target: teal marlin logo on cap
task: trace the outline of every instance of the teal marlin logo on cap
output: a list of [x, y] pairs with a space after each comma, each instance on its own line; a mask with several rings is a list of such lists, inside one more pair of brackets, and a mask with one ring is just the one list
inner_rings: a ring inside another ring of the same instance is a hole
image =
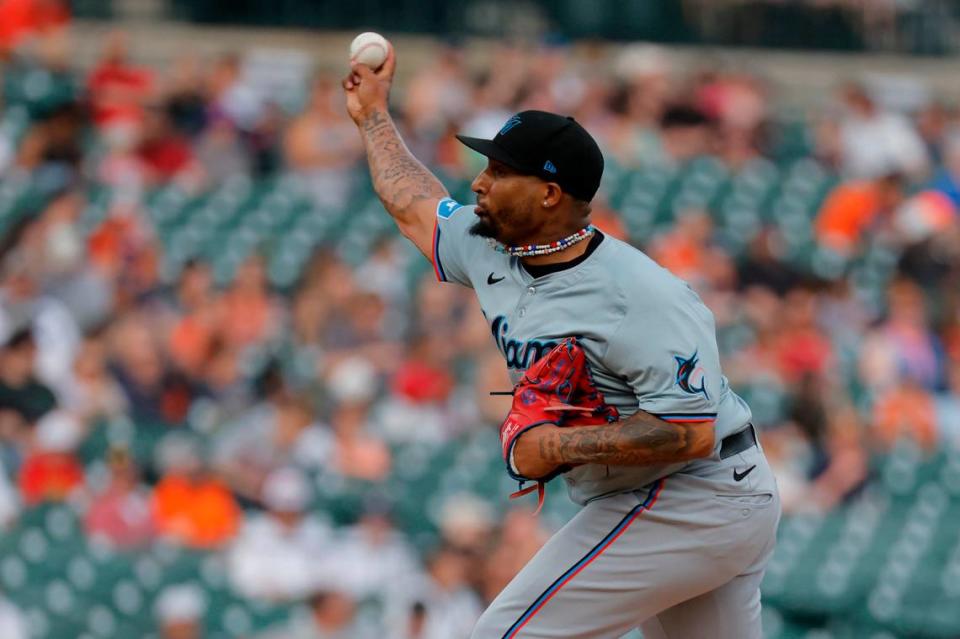
[[520, 118], [518, 115], [514, 115], [506, 121], [506, 122], [499, 131], [497, 135], [504, 135], [512, 129], [522, 123]]

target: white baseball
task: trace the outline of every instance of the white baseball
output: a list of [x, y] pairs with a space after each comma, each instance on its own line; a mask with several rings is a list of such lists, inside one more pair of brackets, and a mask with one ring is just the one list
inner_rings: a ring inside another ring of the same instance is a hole
[[351, 62], [357, 62], [365, 65], [374, 70], [380, 69], [387, 57], [389, 48], [389, 42], [380, 34], [373, 32], [364, 32], [355, 37], [350, 46], [350, 58]]

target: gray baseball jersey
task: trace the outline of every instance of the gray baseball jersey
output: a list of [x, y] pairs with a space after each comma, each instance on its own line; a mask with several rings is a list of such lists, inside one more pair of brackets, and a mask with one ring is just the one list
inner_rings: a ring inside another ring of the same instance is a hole
[[774, 477], [754, 436], [747, 445], [730, 446], [720, 457], [723, 437], [742, 442], [749, 435], [750, 408], [730, 389], [720, 370], [713, 317], [692, 289], [634, 248], [608, 236], [575, 266], [534, 278], [515, 259], [494, 249], [486, 239], [469, 234], [474, 209], [445, 198], [438, 205], [432, 258], [438, 279], [474, 287], [494, 338], [514, 379], [564, 337], [576, 336], [584, 349], [598, 387], [623, 416], [642, 409], [670, 422], [713, 420], [717, 444], [713, 457], [683, 464], [625, 467], [583, 465], [564, 474], [572, 500], [585, 505], [536, 555], [489, 606], [473, 630], [472, 639], [614, 639], [639, 626], [647, 639], [761, 639], [759, 584], [773, 548], [780, 509]]
[[[515, 258], [494, 249], [486, 239], [469, 234], [469, 228], [477, 219], [471, 206], [461, 206], [449, 198], [440, 202], [434, 241], [434, 265], [438, 279], [474, 288], [495, 340], [516, 383], [526, 368], [564, 338], [575, 335], [584, 349], [598, 387], [623, 417], [642, 409], [669, 422], [714, 420], [717, 448], [722, 438], [745, 428], [752, 415], [746, 403], [730, 389], [720, 367], [713, 315], [689, 286], [632, 246], [608, 236], [586, 260], [572, 268], [534, 279]], [[572, 500], [582, 505], [595, 498], [636, 489], [677, 471], [696, 472], [714, 461], [709, 459], [690, 463], [650, 466], [618, 467], [583, 465], [564, 474]]]

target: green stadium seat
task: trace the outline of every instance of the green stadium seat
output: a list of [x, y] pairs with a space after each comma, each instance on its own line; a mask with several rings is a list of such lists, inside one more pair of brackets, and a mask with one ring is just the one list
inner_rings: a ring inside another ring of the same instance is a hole
[[26, 621], [31, 634], [40, 637], [48, 637], [51, 629], [50, 615], [40, 606], [32, 605], [24, 610]]
[[117, 615], [108, 606], [102, 603], [97, 603], [90, 608], [86, 616], [86, 630], [95, 637], [106, 639], [117, 636], [118, 628]]
[[219, 626], [233, 636], [239, 637], [248, 635], [253, 629], [253, 619], [248, 609], [241, 603], [231, 603], [224, 608], [219, 619]]
[[5, 592], [16, 592], [26, 584], [28, 576], [27, 566], [23, 559], [17, 555], [4, 552], [2, 561], [0, 559], [0, 582]]

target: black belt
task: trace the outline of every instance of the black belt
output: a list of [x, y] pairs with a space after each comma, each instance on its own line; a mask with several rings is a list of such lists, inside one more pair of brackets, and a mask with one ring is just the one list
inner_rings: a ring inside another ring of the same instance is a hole
[[747, 428], [726, 437], [722, 440], [719, 455], [720, 459], [725, 459], [749, 449], [757, 444], [757, 438], [754, 426], [752, 424], [748, 424]]

